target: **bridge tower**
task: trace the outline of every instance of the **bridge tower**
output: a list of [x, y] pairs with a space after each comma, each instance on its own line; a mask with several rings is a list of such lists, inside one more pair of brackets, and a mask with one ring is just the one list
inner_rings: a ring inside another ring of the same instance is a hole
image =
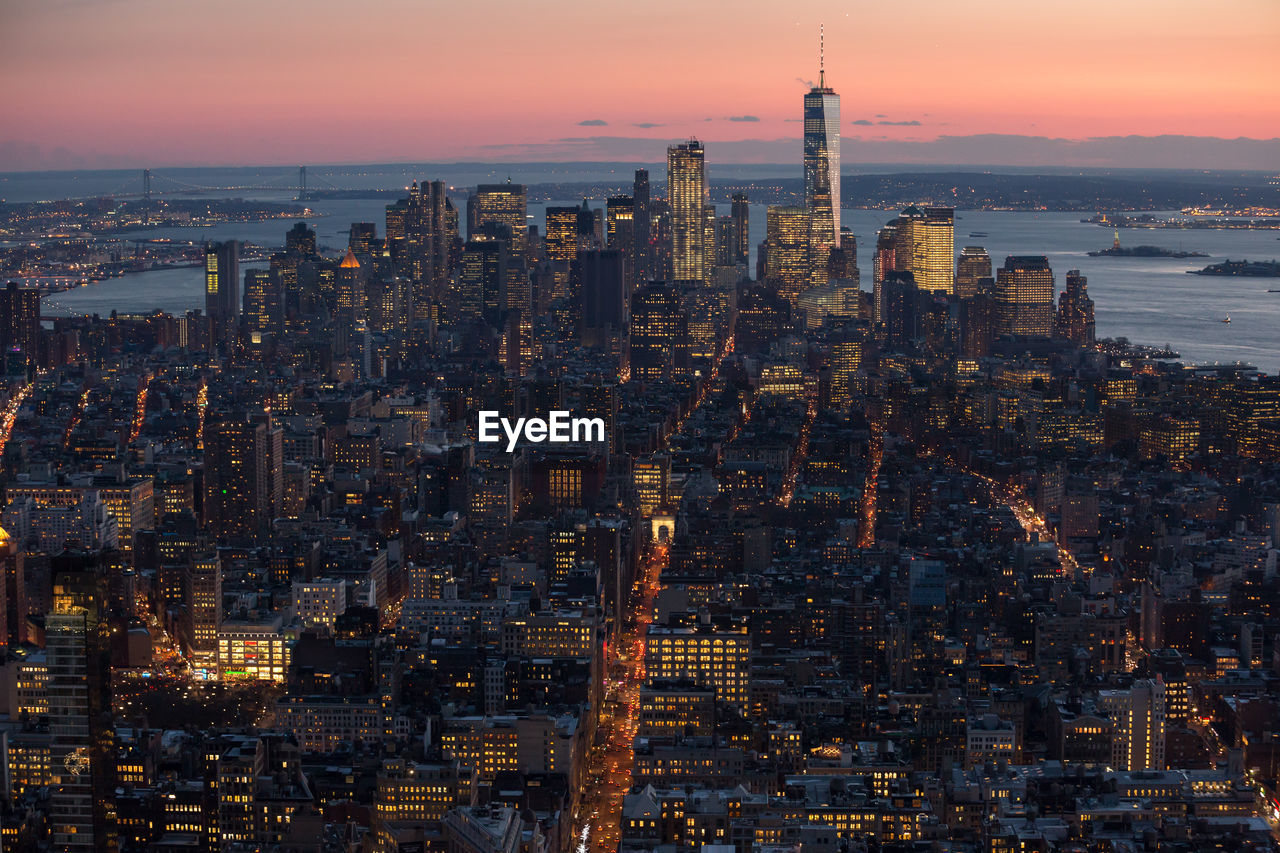
[[307, 169], [305, 165], [299, 166], [298, 191], [297, 200], [305, 200], [307, 192]]

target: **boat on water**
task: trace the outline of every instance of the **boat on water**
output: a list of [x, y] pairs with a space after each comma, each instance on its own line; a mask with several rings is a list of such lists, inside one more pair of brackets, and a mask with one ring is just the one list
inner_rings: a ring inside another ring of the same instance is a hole
[[1228, 316], [1222, 320], [1222, 323], [1226, 324], [1230, 324], [1232, 322], [1230, 317]]
[[989, 235], [985, 232], [972, 232], [968, 235], [971, 237], [988, 237]]

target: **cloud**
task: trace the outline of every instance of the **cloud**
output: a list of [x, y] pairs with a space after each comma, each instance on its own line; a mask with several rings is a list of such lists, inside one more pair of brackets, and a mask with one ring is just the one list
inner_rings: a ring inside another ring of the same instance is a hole
[[661, 123], [651, 122], [638, 122], [633, 124], [633, 126], [644, 129], [655, 128], [665, 126]]
[[799, 83], [806, 87], [811, 89], [816, 87], [816, 85], [813, 81], [798, 77], [794, 79]]
[[760, 121], [759, 117], [752, 115], [743, 115], [739, 116], [731, 116], [727, 118], [731, 122], [758, 122]]
[[920, 126], [921, 122], [917, 120], [903, 120], [899, 121], [881, 120], [877, 122], [878, 125], [901, 126]]
[[886, 118], [888, 117], [884, 114], [877, 114], [876, 113], [875, 118], [881, 119]]
[[599, 126], [607, 126], [608, 123], [604, 120], [600, 119], [588, 119], [577, 122], [578, 126], [590, 127]]
[[858, 119], [851, 122], [852, 125], [859, 126], [870, 126], [874, 125], [874, 121], [867, 119]]

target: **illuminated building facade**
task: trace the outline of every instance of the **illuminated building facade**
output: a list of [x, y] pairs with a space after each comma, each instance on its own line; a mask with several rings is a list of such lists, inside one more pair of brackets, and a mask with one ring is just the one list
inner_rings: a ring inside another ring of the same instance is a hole
[[809, 209], [797, 206], [769, 206], [767, 210], [766, 227], [767, 259], [767, 283], [795, 309], [800, 292], [810, 287], [811, 282], [809, 231]]
[[965, 246], [956, 260], [955, 293], [962, 300], [975, 296], [983, 287], [985, 282], [989, 283], [992, 278], [992, 262], [985, 248], [978, 246]]
[[749, 705], [749, 681], [751, 656], [750, 637], [746, 634], [653, 626], [648, 631], [645, 658], [645, 671], [651, 680], [672, 681], [687, 680], [699, 686], [714, 688], [716, 700], [743, 710]]
[[1045, 256], [1009, 256], [998, 271], [993, 294], [996, 313], [996, 334], [1001, 335], [1047, 338], [1052, 335], [1054, 319], [1054, 275]]
[[511, 236], [511, 252], [515, 257], [524, 258], [528, 250], [527, 195], [525, 185], [508, 183], [502, 184], [479, 185], [468, 201], [468, 235], [472, 238], [483, 226], [492, 223], [508, 228]]
[[671, 378], [676, 369], [676, 351], [684, 333], [684, 326], [678, 290], [672, 285], [654, 282], [637, 290], [631, 299], [630, 360], [631, 376], [637, 379], [658, 380]]
[[225, 678], [243, 678], [267, 681], [284, 682], [288, 671], [293, 638], [288, 631], [282, 630], [282, 617], [278, 615], [250, 621], [225, 620], [218, 630], [217, 661], [220, 673]]
[[706, 243], [704, 210], [708, 196], [703, 145], [696, 138], [687, 142], [669, 146], [667, 154], [668, 182], [668, 200], [671, 206], [672, 252], [673, 278], [679, 280], [705, 280], [707, 272], [705, 254]]
[[191, 566], [191, 607], [193, 650], [212, 656], [218, 649], [218, 632], [222, 617], [222, 563], [217, 551], [193, 555]]
[[803, 98], [803, 123], [805, 206], [810, 210], [810, 249], [816, 263], [823, 263], [830, 250], [840, 246], [840, 210], [841, 206], [840, 159], [840, 97], [834, 90], [825, 85], [825, 70], [820, 70], [819, 82]]

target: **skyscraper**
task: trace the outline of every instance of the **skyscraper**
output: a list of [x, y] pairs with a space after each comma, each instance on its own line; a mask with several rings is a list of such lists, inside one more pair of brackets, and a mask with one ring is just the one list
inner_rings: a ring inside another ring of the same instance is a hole
[[6, 352], [15, 348], [20, 349], [30, 362], [37, 359], [40, 330], [40, 293], [38, 289], [21, 287], [15, 282], [9, 282], [6, 288], [0, 291], [0, 350]]
[[205, 454], [204, 482], [205, 486], [204, 514], [206, 523], [217, 534], [255, 535], [270, 522], [273, 512], [273, 472], [278, 473], [281, 462], [279, 448], [282, 437], [281, 430], [270, 423], [240, 415], [205, 421], [203, 435]]
[[675, 357], [678, 341], [682, 336], [679, 293], [676, 287], [668, 283], [653, 282], [642, 287], [633, 294], [631, 302], [630, 359], [631, 377], [643, 380], [669, 380], [675, 370]]
[[496, 327], [500, 322], [500, 316], [505, 306], [508, 254], [505, 240], [487, 240], [473, 239], [468, 241], [462, 255], [462, 261], [458, 276], [460, 296], [459, 314], [462, 319], [470, 321], [482, 319]]
[[313, 258], [316, 254], [316, 232], [303, 222], [298, 222], [286, 233], [285, 244], [285, 251], [305, 258]]
[[386, 241], [391, 256], [411, 282], [413, 314], [418, 320], [431, 317], [431, 304], [443, 298], [446, 291], [450, 271], [449, 252], [456, 233], [456, 224], [451, 224], [451, 209], [443, 181], [413, 182], [406, 198], [386, 207]]
[[992, 276], [992, 265], [990, 257], [985, 248], [978, 246], [965, 246], [956, 262], [955, 293], [961, 299], [966, 299], [977, 293], [983, 280], [990, 280]]
[[794, 206], [769, 206], [767, 210], [766, 231], [767, 255], [767, 284], [790, 302], [794, 309], [799, 293], [810, 286], [809, 222], [810, 214], [809, 208]]
[[578, 254], [578, 230], [577, 226], [579, 209], [575, 207], [547, 207], [545, 213], [545, 241], [546, 258], [552, 265], [552, 274], [554, 283], [552, 297], [556, 299], [564, 298], [568, 293], [570, 269]]
[[363, 274], [359, 261], [349, 247], [345, 256], [338, 266], [336, 279], [337, 289], [337, 307], [339, 316], [348, 322], [363, 321], [366, 317], [366, 297]]
[[677, 280], [706, 280], [705, 252], [705, 218], [704, 207], [707, 197], [704, 150], [702, 145], [696, 138], [689, 141], [669, 147], [667, 156], [668, 170], [668, 198], [672, 212], [673, 276]]
[[115, 761], [111, 712], [110, 661], [110, 627], [104, 612], [106, 604], [105, 583], [94, 558], [84, 554], [68, 552], [55, 560], [51, 611], [45, 618], [49, 679], [50, 768], [53, 782], [49, 811], [54, 849], [61, 851], [108, 851], [118, 849], [112, 792]]
[[750, 247], [749, 220], [749, 202], [746, 193], [735, 193], [732, 197], [731, 215], [734, 222], [735, 234], [737, 242], [735, 252], [734, 262], [745, 265], [749, 263]]
[[236, 322], [240, 312], [239, 243], [233, 240], [206, 244], [205, 252], [206, 312], [213, 322], [215, 336], [221, 340], [228, 340], [233, 337]]
[[511, 249], [513, 255], [523, 258], [528, 248], [527, 199], [526, 186], [508, 182], [504, 184], [478, 185], [475, 194], [468, 199], [468, 237], [472, 236], [481, 227], [489, 223], [499, 223], [510, 228], [512, 244]]
[[621, 250], [608, 249], [583, 252], [579, 258], [581, 273], [581, 341], [586, 346], [605, 346], [610, 338], [621, 333], [625, 326], [626, 310], [626, 284], [625, 280], [626, 260]]
[[1066, 273], [1065, 287], [1060, 297], [1055, 326], [1055, 334], [1078, 345], [1091, 345], [1095, 340], [1094, 304], [1087, 291], [1087, 278], [1081, 275], [1079, 270], [1071, 270]]
[[1003, 267], [998, 270], [994, 293], [996, 309], [996, 334], [1046, 338], [1052, 335], [1054, 319], [1054, 278], [1046, 256], [1008, 256]]
[[647, 169], [638, 169], [635, 173], [633, 188], [633, 210], [634, 238], [636, 249], [636, 266], [633, 274], [636, 282], [645, 282], [651, 275], [651, 227], [650, 190]]
[[278, 333], [282, 330], [285, 316], [285, 295], [282, 284], [282, 279], [278, 271], [273, 269], [263, 270], [252, 269], [246, 270], [244, 284], [244, 304], [243, 309], [246, 316], [246, 323], [251, 335], [257, 335], [259, 340], [263, 336]]
[[911, 271], [918, 287], [923, 290], [946, 294], [954, 292], [955, 259], [954, 250], [954, 210], [950, 208], [932, 207], [920, 208], [914, 205], [903, 210], [896, 223], [895, 269]]
[[840, 245], [840, 98], [833, 90], [825, 85], [825, 71], [821, 52], [819, 82], [803, 97], [803, 129], [805, 196], [805, 204], [811, 212], [810, 229], [810, 242], [816, 263], [825, 261], [826, 253]]

